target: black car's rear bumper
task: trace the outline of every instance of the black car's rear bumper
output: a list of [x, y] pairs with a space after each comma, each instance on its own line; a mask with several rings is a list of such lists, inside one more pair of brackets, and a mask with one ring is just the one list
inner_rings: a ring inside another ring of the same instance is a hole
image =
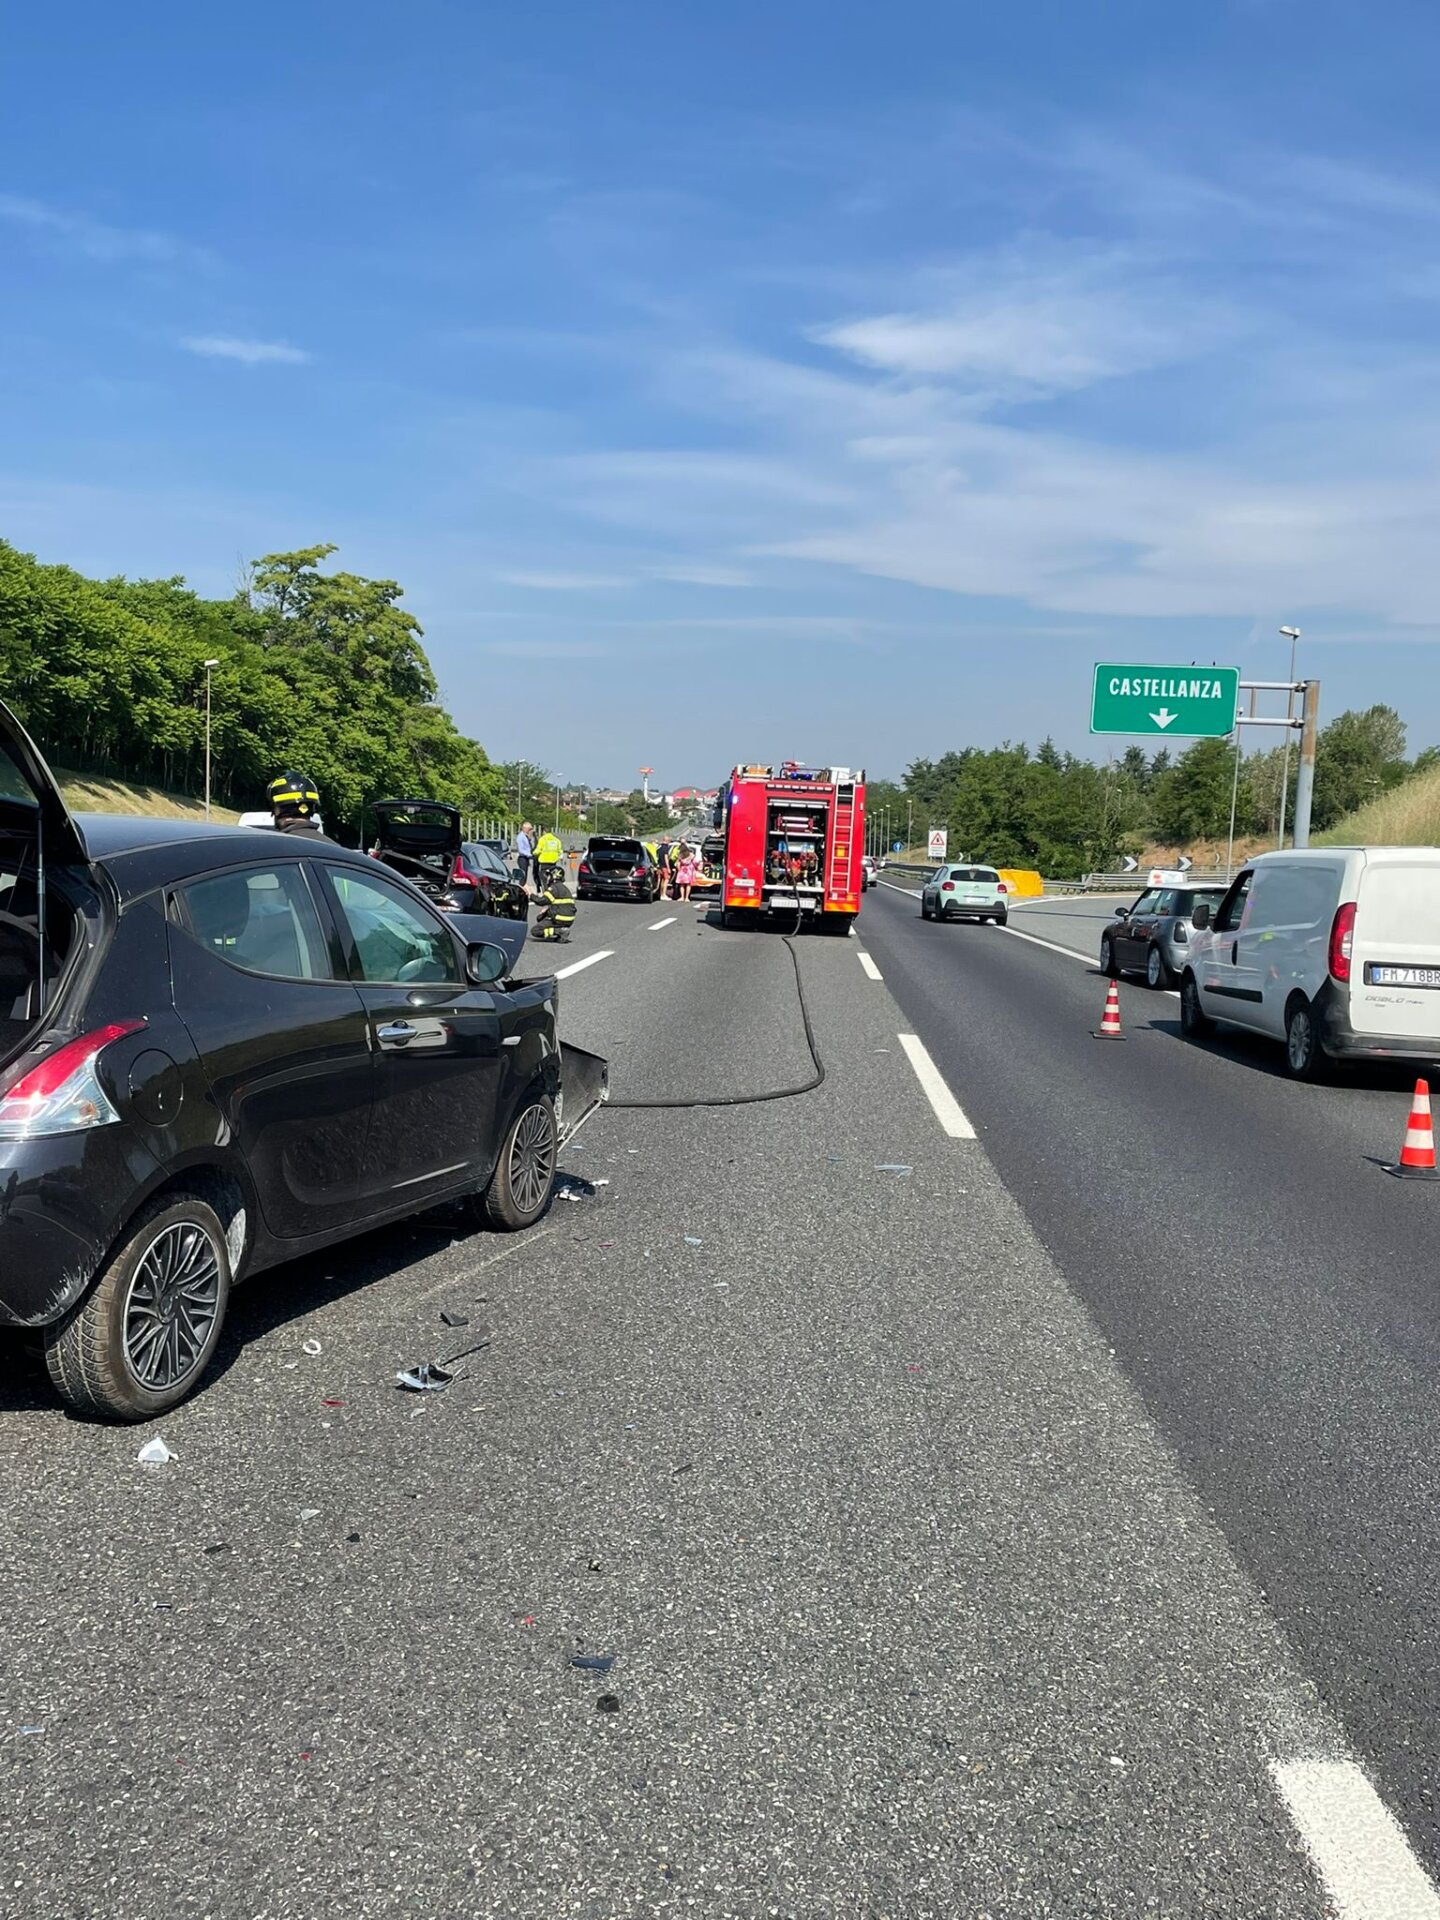
[[40, 1140], [0, 1145], [0, 1326], [41, 1327], [62, 1319], [84, 1294], [140, 1197], [157, 1183], [160, 1171], [154, 1159], [123, 1123]]
[[653, 885], [650, 881], [603, 881], [587, 880], [577, 884], [577, 897], [581, 899], [600, 898], [646, 901], [652, 895]]

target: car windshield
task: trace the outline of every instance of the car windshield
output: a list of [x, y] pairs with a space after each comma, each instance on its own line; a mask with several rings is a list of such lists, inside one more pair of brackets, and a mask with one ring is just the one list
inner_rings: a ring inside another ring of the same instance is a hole
[[1182, 915], [1192, 915], [1195, 906], [1203, 902], [1213, 907], [1224, 897], [1225, 887], [1217, 887], [1212, 888], [1194, 889], [1180, 893], [1177, 897], [1175, 911]]

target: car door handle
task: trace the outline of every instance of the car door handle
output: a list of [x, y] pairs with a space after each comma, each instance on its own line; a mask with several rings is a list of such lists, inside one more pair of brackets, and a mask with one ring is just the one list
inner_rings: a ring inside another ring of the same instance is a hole
[[1231, 955], [1231, 964], [1234, 965], [1238, 964], [1238, 940], [1232, 942]]
[[382, 1026], [377, 1029], [377, 1037], [381, 1042], [404, 1043], [415, 1037], [417, 1030], [412, 1024], [403, 1021]]

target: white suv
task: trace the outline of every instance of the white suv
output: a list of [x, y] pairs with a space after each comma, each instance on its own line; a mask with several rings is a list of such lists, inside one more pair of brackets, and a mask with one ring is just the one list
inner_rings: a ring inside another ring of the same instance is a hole
[[1181, 1019], [1187, 1037], [1202, 1037], [1218, 1019], [1283, 1041], [1288, 1072], [1299, 1079], [1314, 1077], [1326, 1056], [1440, 1060], [1440, 847], [1371, 847], [1279, 852], [1259, 857], [1242, 871], [1213, 912], [1199, 905], [1193, 914], [1196, 931], [1181, 978]]

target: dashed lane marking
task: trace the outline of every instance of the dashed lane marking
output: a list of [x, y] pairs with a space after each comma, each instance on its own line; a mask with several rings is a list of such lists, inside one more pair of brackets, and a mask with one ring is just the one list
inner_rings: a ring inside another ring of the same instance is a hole
[[565, 979], [605, 959], [613, 956], [613, 950], [599, 950], [580, 959], [557, 971], [555, 978]]
[[657, 931], [676, 923], [677, 916], [671, 916], [658, 921], [647, 928], [648, 931]]
[[1440, 1896], [1412, 1851], [1405, 1834], [1359, 1766], [1352, 1759], [1313, 1759], [1270, 1762], [1271, 1775], [1327, 1891], [1334, 1911], [1345, 1920], [1440, 1920]]
[[879, 981], [883, 978], [881, 972], [871, 955], [867, 951], [859, 950], [858, 955], [862, 968], [868, 977], [875, 981]]
[[920, 1038], [914, 1034], [901, 1033], [897, 1037], [945, 1133], [952, 1138], [970, 1140], [977, 1138], [974, 1129], [955, 1098]]

